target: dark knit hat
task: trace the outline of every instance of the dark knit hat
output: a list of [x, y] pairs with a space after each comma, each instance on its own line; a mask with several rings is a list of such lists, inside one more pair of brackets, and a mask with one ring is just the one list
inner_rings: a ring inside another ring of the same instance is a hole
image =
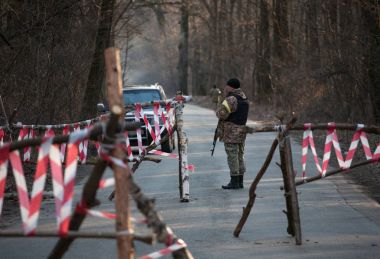
[[227, 85], [235, 89], [241, 88], [240, 87], [240, 81], [238, 79], [234, 78], [231, 79], [230, 78], [227, 82]]

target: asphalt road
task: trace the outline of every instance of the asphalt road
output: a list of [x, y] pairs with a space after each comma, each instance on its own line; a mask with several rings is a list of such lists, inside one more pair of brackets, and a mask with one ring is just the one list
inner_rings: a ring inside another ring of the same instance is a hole
[[[189, 163], [194, 164], [197, 170], [190, 175], [190, 203], [179, 203], [178, 180], [178, 161], [166, 157], [159, 165], [145, 161], [135, 175], [135, 179], [147, 195], [156, 199], [156, 206], [166, 222], [187, 244], [195, 258], [359, 258], [380, 258], [380, 206], [362, 194], [356, 185], [339, 176], [308, 184], [298, 188], [303, 238], [303, 244], [296, 247], [294, 239], [286, 233], [286, 216], [281, 212], [285, 207], [283, 192], [279, 188], [282, 184], [281, 172], [275, 162], [280, 160], [277, 151], [267, 172], [258, 187], [255, 205], [238, 239], [234, 238], [232, 234], [248, 198], [248, 188], [265, 159], [271, 143], [275, 137], [275, 133], [259, 133], [248, 136], [246, 144], [246, 158], [248, 171], [245, 178], [245, 188], [238, 190], [222, 190], [220, 186], [230, 179], [223, 144], [218, 142], [213, 158], [209, 155], [215, 126], [217, 122], [213, 111], [188, 104], [185, 109], [185, 127], [189, 140]], [[0, 238], [0, 258], [45, 258], [54, 246], [56, 239]], [[64, 258], [116, 258], [116, 242], [112, 240], [83, 240], [76, 240]], [[55, 228], [53, 201], [44, 204], [40, 222], [40, 229]], [[89, 217], [83, 226], [84, 230], [95, 230], [112, 231], [114, 225], [112, 221]], [[100, 190], [99, 195], [102, 205], [97, 209], [109, 211], [114, 211], [114, 204], [106, 200], [110, 190]], [[160, 244], [153, 247], [136, 243], [136, 258], [161, 248]], [[294, 166], [300, 171], [301, 148], [298, 144], [292, 143]], [[314, 175], [316, 171], [310, 157], [308, 176]], [[84, 180], [76, 186], [76, 199], [78, 200]], [[147, 231], [145, 226], [136, 225], [136, 232]], [[22, 223], [18, 222], [11, 229], [20, 229]], [[134, 206], [133, 211], [134, 216], [140, 217]], [[111, 172], [106, 173], [111, 177]]]

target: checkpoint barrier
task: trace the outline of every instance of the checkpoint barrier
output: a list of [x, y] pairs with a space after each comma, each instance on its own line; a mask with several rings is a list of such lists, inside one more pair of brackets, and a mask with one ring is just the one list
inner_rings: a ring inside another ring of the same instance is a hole
[[[106, 50], [107, 83], [109, 100], [112, 108], [109, 119], [69, 133], [65, 135], [55, 135], [49, 128], [43, 136], [5, 143], [0, 148], [0, 214], [2, 207], [7, 174], [9, 170], [7, 165], [11, 165], [16, 182], [22, 221], [22, 232], [12, 231], [0, 231], [0, 236], [7, 237], [23, 237], [27, 236], [40, 237], [60, 237], [49, 258], [61, 258], [75, 239], [80, 237], [89, 238], [113, 238], [117, 240], [118, 258], [134, 258], [132, 241], [136, 240], [151, 244], [157, 241], [164, 244], [166, 248], [141, 258], [158, 258], [166, 254], [172, 253], [175, 258], [193, 258], [184, 241], [178, 238], [164, 222], [154, 207], [154, 201], [143, 194], [140, 188], [133, 180], [132, 174], [145, 158], [146, 154], [169, 139], [170, 132], [147, 147], [137, 158], [131, 169], [128, 165], [128, 154], [119, 142], [121, 136], [125, 136], [126, 131], [135, 130], [140, 127], [140, 123], [127, 123], [123, 122], [124, 114], [120, 93], [121, 80], [114, 80], [121, 77], [120, 68], [118, 62], [119, 51], [112, 48]], [[72, 211], [75, 179], [81, 143], [90, 140], [98, 141], [100, 136], [103, 136], [100, 145], [100, 155], [93, 170], [84, 186], [81, 199]], [[53, 191], [55, 202], [57, 227], [56, 231], [38, 231], [37, 227], [43, 192], [49, 163], [53, 181]], [[31, 193], [29, 197], [22, 165], [22, 158], [20, 151], [31, 147], [38, 147], [38, 160]], [[115, 220], [116, 232], [77, 232], [87, 214]], [[116, 213], [104, 212], [91, 210], [100, 203], [96, 199], [97, 189], [113, 185], [116, 187]], [[131, 195], [141, 213], [145, 216], [145, 219], [132, 220], [129, 214], [129, 194]], [[130, 222], [146, 223], [153, 230], [153, 234], [141, 235], [134, 233]], [[108, 164], [114, 170], [114, 179], [101, 179]], [[66, 144], [65, 164], [62, 163], [60, 145]], [[172, 125], [173, 132], [177, 129], [177, 125]], [[4, 136], [0, 130], [0, 136]]]
[[[135, 111], [135, 122], [143, 121], [154, 143], [158, 144], [165, 129], [170, 135], [174, 134], [173, 126], [170, 122], [177, 121], [182, 122], [182, 113], [184, 98], [178, 96], [172, 100], [166, 101], [157, 101], [145, 103], [138, 103], [126, 106], [127, 111]], [[47, 125], [24, 125], [20, 123], [14, 124], [12, 128], [19, 130], [18, 141], [36, 138], [38, 136], [43, 136], [47, 137], [56, 135], [59, 131], [65, 136], [72, 132], [76, 132], [82, 129], [88, 129], [96, 122], [106, 120], [109, 115], [105, 114], [98, 117], [84, 121], [65, 124]], [[186, 133], [184, 133], [183, 128], [177, 126], [178, 142], [178, 155], [167, 153], [157, 150], [152, 150], [148, 153], [171, 158], [179, 160], [179, 178], [180, 200], [187, 203], [190, 199], [189, 180], [189, 172], [194, 172], [195, 166], [187, 163], [187, 141]], [[131, 147], [128, 130], [120, 137], [120, 143], [127, 154], [129, 162], [136, 162], [145, 151], [145, 149], [142, 144], [142, 133], [140, 128], [135, 129], [138, 142], [138, 156], [134, 156]], [[78, 149], [79, 154], [78, 159], [79, 163], [86, 164], [88, 156], [89, 140], [85, 139], [79, 143]], [[32, 148], [29, 146], [21, 150], [20, 154], [22, 162], [31, 162], [31, 156]], [[154, 112], [154, 126], [151, 125], [144, 111], [144, 107], [153, 106]], [[62, 143], [60, 147], [60, 157], [62, 162], [65, 162], [66, 143]], [[98, 154], [105, 159], [108, 159], [102, 152], [99, 141], [94, 141]], [[0, 126], [0, 146], [3, 142], [5, 135], [5, 129]], [[159, 117], [163, 123], [163, 127], [159, 127]], [[110, 194], [110, 200], [112, 200], [114, 193]]]
[[[380, 143], [378, 143], [373, 154], [372, 153], [366, 133], [370, 133], [380, 135], [380, 127], [374, 126], [366, 126], [362, 124], [353, 125], [353, 124], [340, 123], [310, 124], [312, 123], [300, 124], [295, 124], [297, 118], [292, 118], [287, 125], [263, 125], [255, 128], [247, 127], [247, 133], [262, 132], [278, 132], [277, 138], [273, 141], [269, 152], [262, 166], [251, 185], [249, 191], [249, 199], [241, 217], [233, 233], [235, 237], [239, 237], [241, 231], [247, 219], [254, 204], [256, 196], [256, 188], [271, 162], [272, 158], [277, 147], [279, 145], [280, 158], [281, 162], [279, 165], [282, 171], [284, 186], [280, 188], [285, 191], [284, 195], [285, 197], [287, 210], [282, 212], [286, 214], [288, 222], [287, 232], [294, 237], [297, 245], [301, 245], [302, 241], [301, 224], [296, 186], [322, 179], [361, 166], [380, 162]], [[293, 165], [291, 146], [289, 136], [289, 131], [297, 131], [303, 131], [302, 150], [302, 176], [296, 182], [296, 174]], [[319, 162], [312, 132], [314, 129], [327, 130], [323, 156], [321, 165]], [[344, 130], [355, 131], [345, 158], [341, 149], [336, 129]], [[309, 146], [311, 150], [314, 162], [319, 174], [308, 178], [306, 173], [307, 157]], [[366, 160], [352, 164], [353, 159], [358, 147], [359, 142], [361, 142], [364, 152]], [[338, 169], [329, 170], [329, 166], [332, 148], [334, 148], [339, 167]]]

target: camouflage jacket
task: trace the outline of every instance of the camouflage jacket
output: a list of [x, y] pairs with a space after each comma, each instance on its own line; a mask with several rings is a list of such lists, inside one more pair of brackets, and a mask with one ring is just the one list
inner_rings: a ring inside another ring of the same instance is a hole
[[[218, 108], [216, 113], [217, 117], [221, 120], [220, 126], [218, 130], [219, 139], [227, 143], [244, 143], [246, 136], [246, 129], [245, 125], [238, 125], [231, 122], [225, 121], [229, 116], [229, 115], [237, 110], [238, 103], [236, 97], [232, 96], [228, 96], [223, 100], [222, 105]], [[233, 93], [242, 97], [246, 98], [244, 92], [240, 89], [236, 89]]]

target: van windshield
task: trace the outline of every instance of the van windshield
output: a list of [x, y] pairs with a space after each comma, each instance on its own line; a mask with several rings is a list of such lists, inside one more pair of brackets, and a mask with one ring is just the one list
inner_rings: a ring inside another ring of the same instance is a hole
[[136, 103], [142, 103], [146, 102], [157, 101], [162, 99], [158, 90], [150, 89], [144, 90], [146, 89], [137, 89], [135, 90], [127, 90], [123, 91], [123, 96], [125, 105], [130, 105]]

